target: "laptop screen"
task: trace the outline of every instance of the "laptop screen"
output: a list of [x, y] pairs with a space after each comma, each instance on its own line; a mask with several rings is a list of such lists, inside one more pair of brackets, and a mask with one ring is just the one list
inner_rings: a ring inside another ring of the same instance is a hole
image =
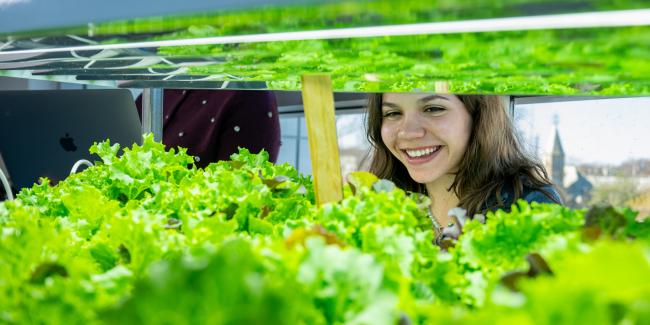
[[31, 187], [41, 177], [47, 177], [55, 183], [68, 176], [73, 165], [80, 159], [95, 161], [99, 157], [91, 157], [88, 150], [93, 143], [109, 139], [114, 143], [120, 143], [122, 148], [142, 141], [140, 122], [131, 92], [125, 89], [110, 89], [94, 90], [58, 90], [0, 91], [0, 154], [16, 191], [24, 187]]

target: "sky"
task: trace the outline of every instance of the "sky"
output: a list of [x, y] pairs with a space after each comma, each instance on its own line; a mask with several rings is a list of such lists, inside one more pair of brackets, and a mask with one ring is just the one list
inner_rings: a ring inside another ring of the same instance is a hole
[[559, 132], [564, 150], [569, 164], [584, 163], [595, 163], [615, 165], [627, 160], [642, 158], [650, 159], [650, 97], [605, 99], [537, 104], [517, 105], [515, 111], [515, 120], [524, 140], [531, 146], [535, 143], [535, 137], [540, 138], [537, 142], [541, 154], [551, 141], [554, 117], [557, 116]]
[[30, 1], [28, 0], [0, 0], [0, 7], [4, 7], [12, 5], [18, 3], [26, 3]]

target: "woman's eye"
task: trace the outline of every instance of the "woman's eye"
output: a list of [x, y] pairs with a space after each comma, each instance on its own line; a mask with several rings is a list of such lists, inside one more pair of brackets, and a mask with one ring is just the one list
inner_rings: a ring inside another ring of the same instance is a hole
[[428, 106], [424, 107], [424, 112], [437, 113], [441, 112], [445, 110], [445, 108], [438, 106]]
[[383, 113], [382, 117], [386, 118], [398, 116], [400, 115], [400, 112], [394, 111], [388, 111]]

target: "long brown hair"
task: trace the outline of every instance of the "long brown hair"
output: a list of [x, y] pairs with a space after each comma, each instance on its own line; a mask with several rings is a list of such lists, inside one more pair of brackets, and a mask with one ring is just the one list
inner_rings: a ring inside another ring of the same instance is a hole
[[[456, 95], [464, 105], [471, 117], [472, 123], [470, 138], [467, 149], [460, 163], [455, 179], [450, 188], [459, 199], [459, 206], [465, 208], [470, 216], [476, 213], [484, 213], [488, 200], [493, 197], [500, 206], [505, 205], [501, 195], [502, 188], [510, 184], [514, 190], [515, 200], [521, 197], [525, 186], [542, 192], [553, 201], [560, 203], [544, 188], [553, 185], [541, 163], [534, 160], [522, 150], [511, 121], [499, 96], [477, 95]], [[397, 186], [408, 191], [426, 194], [425, 185], [416, 182], [411, 178], [405, 166], [395, 158], [383, 142], [381, 136], [382, 114], [382, 94], [372, 94], [369, 99], [367, 121], [367, 136], [373, 147], [373, 152], [370, 170], [379, 177], [393, 181]]]

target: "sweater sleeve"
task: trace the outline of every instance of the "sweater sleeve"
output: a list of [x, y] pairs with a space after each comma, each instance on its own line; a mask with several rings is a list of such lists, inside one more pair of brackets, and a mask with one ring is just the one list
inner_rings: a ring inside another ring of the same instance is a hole
[[[529, 203], [533, 202], [544, 203], [556, 203], [563, 204], [563, 199], [556, 189], [550, 185], [546, 185], [539, 189], [533, 189], [528, 187], [524, 187], [522, 195], [517, 199], [522, 199]], [[516, 203], [514, 192], [511, 186], [505, 186], [501, 192], [501, 199], [503, 200], [503, 204], [498, 204], [497, 200], [495, 195], [491, 196], [486, 202], [483, 209], [484, 211], [502, 209], [506, 211], [510, 211], [512, 205]]]
[[549, 203], [558, 203], [563, 204], [563, 201], [560, 195], [554, 187], [550, 186], [546, 186], [542, 188], [544, 190], [535, 190], [531, 191], [524, 196], [523, 199], [528, 202]]
[[246, 91], [237, 93], [237, 98], [231, 102], [227, 108], [228, 113], [224, 122], [217, 149], [217, 159], [222, 160], [227, 160], [232, 153], [238, 152], [238, 147], [247, 148], [253, 153], [259, 153], [262, 149], [268, 152], [270, 161], [275, 162], [279, 153], [280, 141], [280, 132], [279, 117], [275, 95], [271, 92], [267, 91]]

